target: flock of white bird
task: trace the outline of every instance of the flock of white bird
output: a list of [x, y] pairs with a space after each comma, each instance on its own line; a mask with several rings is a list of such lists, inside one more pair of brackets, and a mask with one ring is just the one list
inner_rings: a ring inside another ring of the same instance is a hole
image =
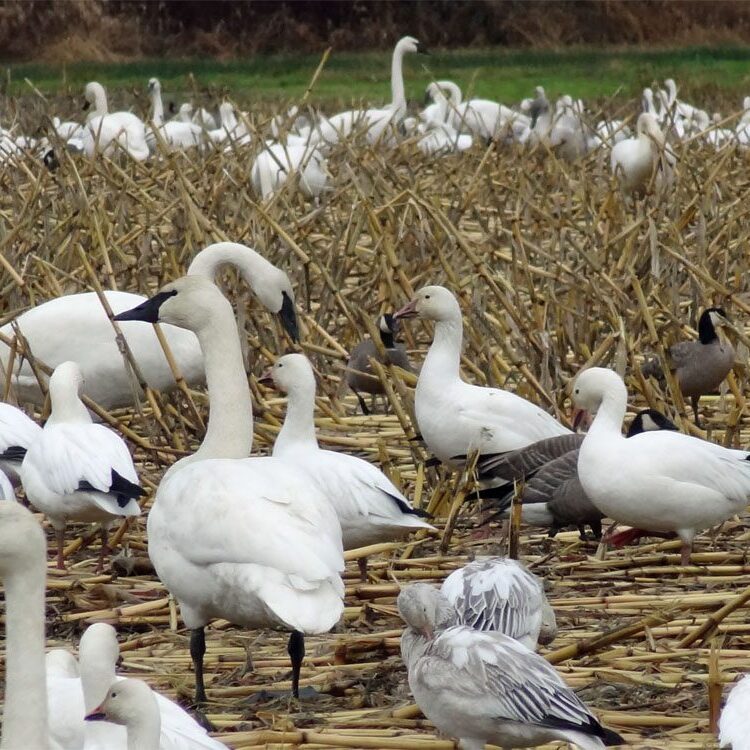
[[[421, 51], [418, 40], [407, 36], [398, 41], [393, 52], [391, 75], [392, 101], [381, 108], [355, 109], [328, 116], [316, 111], [304, 116], [294, 107], [270, 121], [270, 139], [260, 136], [250, 124], [247, 113], [237, 112], [230, 102], [221, 103], [217, 117], [189, 103], [182, 104], [173, 120], [165, 120], [160, 83], [154, 77], [147, 82], [152, 108], [148, 122], [127, 111], [109, 112], [105, 87], [94, 81], [85, 86], [86, 105], [92, 107], [85, 123], [51, 120], [56, 139], [65, 142], [70, 150], [88, 155], [124, 153], [139, 162], [169, 150], [221, 148], [228, 151], [260, 140], [261, 144], [250, 171], [253, 188], [263, 198], [269, 197], [295, 176], [298, 189], [307, 197], [317, 199], [331, 186], [326, 156], [334, 145], [358, 133], [373, 145], [391, 145], [410, 138], [424, 154], [443, 155], [470, 149], [475, 141], [494, 141], [546, 148], [569, 161], [601, 149], [611, 150], [611, 168], [627, 193], [640, 193], [669, 184], [676, 157], [670, 142], [701, 140], [719, 149], [730, 147], [750, 148], [750, 96], [744, 98], [740, 112], [724, 117], [679, 99], [674, 79], [666, 79], [664, 89], [644, 88], [634, 136], [625, 120], [601, 120], [593, 124], [583, 102], [565, 94], [553, 106], [542, 87], [514, 108], [486, 99], [463, 100], [460, 87], [450, 80], [430, 83], [425, 94], [433, 101], [416, 116], [409, 116], [403, 78], [404, 55]], [[0, 163], [28, 152], [49, 153], [51, 142], [49, 138], [38, 140], [0, 128]]]
[[[174, 389], [176, 379], [153, 325], [158, 322], [174, 362], [191, 385], [207, 384], [210, 409], [206, 435], [197, 451], [171, 465], [161, 478], [147, 520], [148, 552], [159, 578], [176, 599], [190, 636], [197, 704], [207, 700], [204, 678], [205, 626], [218, 617], [245, 628], [273, 628], [289, 632], [293, 695], [298, 696], [306, 635], [331, 631], [343, 614], [343, 550], [434, 531], [422, 513], [380, 469], [358, 457], [319, 448], [314, 422], [315, 380], [312, 364], [300, 353], [281, 356], [261, 381], [288, 394], [287, 415], [271, 456], [253, 457], [253, 404], [234, 310], [213, 279], [222, 264], [234, 264], [264, 309], [278, 316], [292, 340], [299, 339], [294, 290], [286, 274], [248, 246], [223, 241], [198, 252], [186, 276], [169, 283], [151, 298], [115, 291], [93, 294], [63, 296], [25, 312], [1, 332], [34, 355], [54, 371], [44, 383], [28, 358], [3, 342], [0, 358], [20, 401], [41, 404], [48, 390], [52, 411], [43, 428], [10, 404], [0, 405], [0, 564], [6, 599], [6, 675], [1, 750], [220, 748], [185, 711], [139, 682], [116, 676], [117, 637], [109, 625], [91, 625], [82, 638], [76, 658], [66, 650], [44, 654], [46, 543], [37, 519], [14, 499], [20, 485], [31, 505], [46, 516], [56, 535], [57, 566], [65, 568], [65, 530], [67, 523], [97, 523], [103, 533], [99, 569], [105, 564], [108, 525], [120, 518], [139, 515], [144, 494], [129, 447], [117, 433], [92, 420], [84, 395], [108, 408], [127, 405], [139, 396], [132, 370], [135, 365], [150, 388]], [[750, 454], [684, 435], [653, 419], [622, 437], [629, 393], [620, 375], [598, 366], [582, 371], [572, 385], [572, 403], [594, 417], [586, 434], [571, 443], [572, 431], [534, 403], [508, 391], [472, 385], [461, 377], [462, 311], [456, 296], [444, 286], [425, 286], [392, 319], [419, 318], [434, 324], [434, 336], [416, 382], [415, 413], [421, 438], [438, 461], [458, 468], [476, 451], [487, 498], [507, 492], [514, 479], [498, 470], [504, 456], [547, 457], [525, 473], [530, 477], [573, 448], [577, 451], [566, 481], [575, 480], [593, 510], [642, 534], [671, 534], [682, 540], [682, 563], [689, 564], [694, 535], [743, 512], [750, 498]], [[410, 688], [426, 717], [465, 749], [530, 747], [561, 740], [586, 750], [625, 743], [621, 736], [604, 727], [535, 649], [555, 636], [554, 617], [540, 581], [513, 560], [477, 560], [449, 577], [440, 590], [424, 584], [403, 587], [397, 605], [407, 626], [401, 642]], [[414, 129], [424, 138], [448, 138], [457, 148], [471, 137], [537, 140], [555, 148], [578, 150], [585, 130], [579, 103], [567, 100], [553, 109], [541, 92], [517, 112], [491, 102], [462, 102], [456, 86], [432, 84], [433, 103], [417, 122], [407, 121], [402, 74], [403, 55], [420, 50], [417, 40], [407, 36], [397, 44], [393, 59], [393, 101], [390, 107], [340, 113], [265, 148], [256, 163], [259, 185], [276, 189], [274, 170], [296, 147], [323, 171], [326, 149], [361, 128], [374, 145]], [[86, 153], [124, 151], [144, 160], [158, 147], [185, 148], [251, 137], [229, 105], [222, 105], [219, 128], [204, 111], [164, 123], [159, 82], [151, 79], [152, 127], [128, 112], [108, 113], [104, 88], [90, 83], [85, 91], [95, 113], [79, 131], [62, 122], [55, 126]], [[596, 138], [613, 142], [612, 163], [626, 191], [639, 191], [675, 164], [665, 133], [679, 125], [684, 135], [703, 132], [704, 114], [679, 100], [669, 81], [666, 94], [647, 95], [635, 138], [626, 138], [622, 124], [605, 123]], [[743, 747], [748, 700], [743, 682], [722, 716], [722, 746]], [[712, 309], [690, 354], [700, 370], [717, 352]], [[115, 340], [120, 331], [126, 344], [123, 356]]]

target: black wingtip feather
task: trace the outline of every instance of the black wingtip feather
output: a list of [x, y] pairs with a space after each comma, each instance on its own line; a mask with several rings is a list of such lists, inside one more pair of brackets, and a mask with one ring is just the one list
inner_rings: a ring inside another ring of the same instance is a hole
[[26, 448], [19, 446], [9, 446], [0, 456], [4, 460], [16, 462], [22, 462], [26, 454], [27, 450]]
[[[145, 490], [138, 485], [129, 481], [113, 469], [111, 472], [111, 484], [108, 493], [115, 497], [119, 507], [123, 508], [128, 504], [131, 499], [136, 499], [146, 494]], [[98, 491], [88, 481], [81, 481], [77, 488], [82, 491]]]
[[625, 739], [617, 733], [604, 727], [600, 727], [603, 729], [603, 735], [601, 738], [605, 746], [609, 747], [625, 745], [626, 743]]
[[424, 518], [432, 518], [431, 514], [419, 508], [412, 507], [400, 498], [392, 494], [382, 490], [387, 496], [393, 500], [404, 514], [413, 515]]

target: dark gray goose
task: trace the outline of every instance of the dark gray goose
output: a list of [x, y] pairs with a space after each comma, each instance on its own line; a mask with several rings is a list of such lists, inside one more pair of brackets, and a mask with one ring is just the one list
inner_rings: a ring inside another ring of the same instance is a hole
[[[595, 538], [601, 538], [603, 515], [587, 497], [578, 478], [577, 467], [579, 448], [585, 436], [576, 434], [540, 441], [525, 449], [494, 457], [494, 470], [510, 480], [525, 481], [521, 496], [523, 522], [530, 525], [549, 527], [549, 534], [552, 538], [561, 530], [572, 526], [578, 528], [582, 540], [586, 540], [585, 526], [589, 525]], [[646, 431], [678, 429], [673, 422], [656, 410], [648, 409], [640, 411], [633, 420], [627, 433], [627, 438]], [[489, 518], [509, 516], [514, 491], [506, 485], [500, 489], [503, 494], [491, 498], [493, 507]], [[483, 494], [488, 501], [489, 490]]]
[[[724, 309], [713, 307], [703, 311], [698, 324], [699, 340], [679, 342], [670, 347], [668, 351], [668, 364], [675, 377], [683, 396], [690, 398], [695, 418], [696, 425], [700, 427], [698, 408], [700, 396], [715, 392], [731, 370], [735, 361], [735, 351], [730, 342], [720, 340], [715, 328], [728, 322]], [[654, 377], [663, 382], [664, 378], [662, 363], [655, 357], [645, 363], [641, 370], [644, 377]]]
[[382, 344], [385, 350], [385, 357], [381, 356], [375, 344], [370, 338], [359, 343], [353, 350], [348, 361], [346, 371], [346, 382], [358, 398], [362, 411], [366, 415], [370, 413], [362, 394], [363, 392], [373, 396], [385, 393], [380, 378], [374, 375], [370, 359], [374, 359], [385, 365], [389, 364], [397, 366], [409, 372], [413, 372], [405, 347], [394, 340], [398, 331], [399, 323], [392, 314], [383, 314], [378, 320], [378, 327]]

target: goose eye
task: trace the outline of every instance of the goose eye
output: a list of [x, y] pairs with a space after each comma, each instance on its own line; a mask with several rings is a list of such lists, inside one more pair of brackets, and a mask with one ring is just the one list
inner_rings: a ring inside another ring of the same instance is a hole
[[426, 295], [425, 298], [426, 300], [430, 299], [430, 295]]

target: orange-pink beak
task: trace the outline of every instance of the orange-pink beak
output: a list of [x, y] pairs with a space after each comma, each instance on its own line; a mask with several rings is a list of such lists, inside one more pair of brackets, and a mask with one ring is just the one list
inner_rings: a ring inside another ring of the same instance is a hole
[[416, 308], [417, 302], [416, 298], [407, 303], [406, 305], [396, 312], [395, 312], [393, 316], [394, 320], [398, 320], [416, 317], [418, 314]]
[[574, 408], [572, 423], [574, 432], [576, 431], [581, 427], [587, 430], [590, 425], [591, 419], [589, 412], [583, 409]]
[[267, 368], [258, 379], [258, 383], [266, 386], [271, 388], [275, 388], [275, 384], [273, 380], [272, 373], [272, 368]]

